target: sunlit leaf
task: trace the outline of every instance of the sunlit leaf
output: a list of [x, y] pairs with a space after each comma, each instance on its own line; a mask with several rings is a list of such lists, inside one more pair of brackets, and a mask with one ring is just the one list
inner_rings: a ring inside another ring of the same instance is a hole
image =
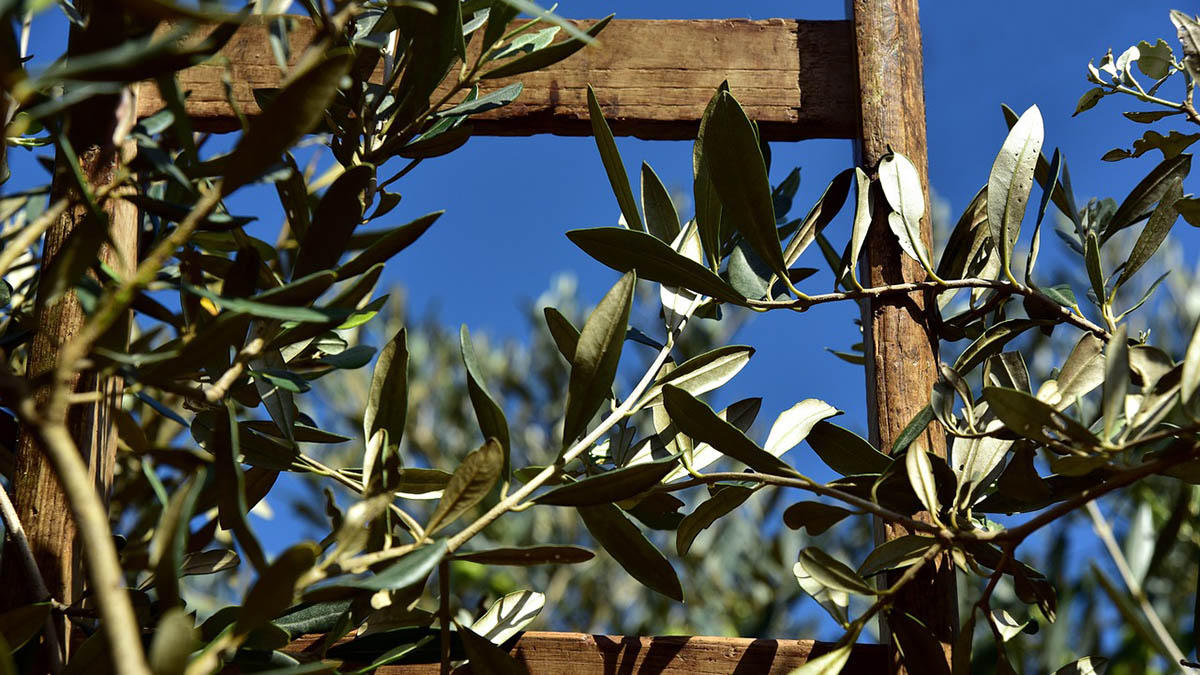
[[472, 624], [471, 629], [480, 636], [495, 644], [500, 645], [516, 635], [538, 616], [545, 603], [545, 594], [526, 590], [507, 594], [494, 602], [484, 614]]
[[468, 331], [467, 327], [464, 323], [460, 330], [460, 350], [467, 373], [468, 394], [483, 436], [497, 439], [504, 452], [502, 475], [507, 479], [511, 471], [511, 450], [508, 424], [502, 408], [493, 398], [486, 388]]
[[504, 454], [502, 447], [496, 439], [490, 437], [481, 447], [466, 456], [455, 471], [444, 489], [440, 500], [425, 529], [431, 535], [452, 522], [487, 496], [500, 477], [503, 466]]
[[1011, 129], [993, 165], [989, 178], [987, 190], [987, 210], [989, 227], [993, 243], [999, 252], [1001, 269], [1009, 271], [1012, 249], [1017, 238], [1033, 183], [1035, 170], [1041, 154], [1044, 132], [1042, 116], [1037, 106], [1031, 106]]
[[567, 506], [587, 506], [599, 504], [609, 504], [638, 495], [657, 484], [678, 465], [678, 457], [670, 457], [666, 459], [610, 470], [585, 478], [576, 482], [564, 484], [537, 497], [533, 501], [540, 504]]
[[366, 444], [362, 466], [364, 494], [370, 492], [374, 480], [380, 478], [388, 457], [397, 451], [403, 434], [407, 417], [408, 391], [408, 354], [406, 330], [402, 328], [380, 352], [373, 374], [367, 400], [367, 406], [363, 414], [363, 427]]
[[879, 184], [892, 211], [888, 216], [889, 227], [896, 236], [903, 252], [930, 269], [932, 264], [928, 251], [922, 238], [920, 221], [925, 216], [925, 201], [920, 175], [911, 161], [901, 153], [891, 153], [879, 163]]
[[707, 443], [724, 454], [760, 472], [784, 476], [797, 476], [796, 472], [788, 465], [759, 447], [734, 425], [722, 419], [707, 405], [697, 399], [685, 390], [667, 384], [664, 388], [664, 403], [672, 421], [680, 431], [697, 441]]
[[668, 384], [681, 388], [695, 396], [717, 389], [730, 380], [748, 363], [755, 350], [751, 347], [739, 345], [728, 345], [693, 357], [658, 379], [646, 392], [633, 409], [662, 405], [662, 388]]

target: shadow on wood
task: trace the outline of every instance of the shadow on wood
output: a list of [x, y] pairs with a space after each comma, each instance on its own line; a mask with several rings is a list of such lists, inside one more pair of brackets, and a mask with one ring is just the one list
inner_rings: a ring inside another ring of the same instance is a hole
[[[704, 675], [785, 675], [811, 658], [831, 651], [833, 644], [808, 640], [784, 640], [691, 636], [637, 637], [594, 635], [576, 633], [526, 632], [516, 642], [511, 653], [534, 675]], [[847, 675], [880, 673], [886, 671], [886, 649], [876, 644], [858, 644], [843, 672]], [[376, 671], [383, 675], [438, 675], [438, 663], [386, 665]], [[316, 645], [320, 635], [308, 635], [298, 639], [286, 650], [294, 654], [301, 653]], [[456, 675], [472, 675], [470, 666], [455, 670]]]
[[[790, 141], [811, 138], [853, 138], [857, 136], [857, 93], [852, 26], [848, 21], [747, 20], [720, 19], [716, 20], [615, 20], [601, 33], [599, 42], [548, 68], [510, 78], [481, 81], [481, 96], [519, 80], [525, 87], [520, 97], [510, 105], [471, 117], [477, 135], [592, 135], [585, 88], [591, 83], [614, 134], [651, 139], [694, 140], [706, 104], [721, 81], [728, 80], [732, 91], [769, 141]], [[240, 28], [217, 58], [179, 73], [179, 89], [189, 92], [186, 108], [197, 130], [228, 131], [240, 128], [225, 92], [226, 59], [233, 100], [249, 118], [260, 113], [254, 90], [278, 87], [282, 77], [271, 53], [266, 20], [255, 16]], [[294, 62], [316, 34], [308, 18], [295, 17], [289, 47]], [[153, 81], [141, 84], [138, 115], [144, 117], [165, 107]], [[211, 25], [190, 32], [197, 38], [212, 30]], [[382, 65], [371, 79], [382, 81]], [[164, 23], [160, 35], [173, 29]], [[432, 96], [436, 101], [448, 83]], [[595, 21], [577, 21], [582, 28]]]

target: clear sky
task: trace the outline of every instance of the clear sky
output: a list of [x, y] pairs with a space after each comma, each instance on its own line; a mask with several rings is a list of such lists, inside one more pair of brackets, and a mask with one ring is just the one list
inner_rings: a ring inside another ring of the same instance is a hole
[[[1161, 36], [1178, 49], [1167, 13], [1172, 6], [1163, 2], [1070, 2], [1015, 0], [992, 2], [926, 0], [922, 8], [930, 174], [934, 191], [948, 203], [954, 219], [982, 184], [1007, 131], [999, 110], [1003, 101], [1019, 111], [1036, 103], [1046, 123], [1046, 154], [1060, 147], [1069, 161], [1075, 192], [1081, 203], [1094, 196], [1121, 198], [1156, 162], [1157, 153], [1118, 163], [1100, 162], [1100, 155], [1114, 147], [1127, 147], [1148, 128], [1122, 119], [1120, 111], [1146, 108], [1110, 98], [1078, 118], [1071, 118], [1078, 97], [1090, 87], [1084, 77], [1088, 60]], [[476, 138], [449, 156], [427, 161], [399, 184], [404, 202], [379, 227], [402, 223], [432, 210], [447, 209], [447, 213], [415, 246], [390, 263], [384, 281], [406, 285], [411, 309], [418, 313], [432, 309], [450, 326], [467, 323], [474, 334], [487, 333], [493, 339], [522, 339], [527, 331], [522, 309], [563, 273], [576, 274], [584, 303], [596, 302], [617, 276], [579, 251], [562, 234], [569, 229], [616, 225], [618, 212], [592, 138]], [[816, 396], [849, 413], [839, 422], [860, 431], [866, 430], [863, 369], [838, 360], [823, 348], [845, 349], [860, 339], [854, 323], [857, 306], [821, 306], [801, 315], [780, 312], [754, 317], [735, 339], [759, 349], [752, 363], [724, 391], [717, 403], [753, 395], [763, 395], [763, 424], [800, 399]], [[662, 2], [562, 0], [558, 12], [570, 18], [594, 18], [614, 13], [620, 18], [762, 18], [842, 19], [846, 10], [842, 0], [717, 2], [712, 0]], [[774, 143], [772, 180], [778, 183], [794, 166], [801, 166], [802, 182], [795, 209], [803, 214], [832, 176], [852, 162], [850, 141]], [[649, 162], [671, 190], [691, 194], [691, 143], [617, 140], [631, 178], [643, 160]], [[250, 193], [233, 201], [234, 212], [256, 214], [273, 227], [279, 217], [263, 210], [257, 196], [275, 198], [270, 190]], [[13, 151], [15, 179], [4, 191], [24, 188], [20, 171], [34, 169], [27, 152]], [[290, 528], [258, 528], [274, 551], [296, 536]], [[849, 231], [847, 211], [826, 232], [839, 247]], [[1063, 259], [1056, 237], [1044, 240], [1046, 268]], [[812, 293], [830, 290], [831, 276], [825, 272], [801, 286]], [[1197, 244], [1197, 234], [1181, 222], [1174, 232], [1188, 248]], [[799, 264], [825, 267], [815, 246]], [[810, 460], [800, 460], [801, 470], [823, 476]], [[35, 34], [35, 49], [50, 47]], [[806, 456], [798, 449], [790, 459]]]
[[[1114, 164], [1098, 158], [1114, 146], [1128, 147], [1147, 127], [1122, 119], [1120, 111], [1139, 108], [1109, 99], [1077, 118], [1070, 117], [1080, 95], [1090, 87], [1084, 79], [1088, 59], [1160, 36], [1177, 45], [1165, 2], [929, 2], [922, 5], [930, 168], [933, 190], [949, 203], [954, 220], [984, 182], [1007, 131], [999, 110], [1002, 101], [1020, 111], [1036, 103], [1046, 119], [1046, 155], [1060, 146], [1068, 160], [1078, 200], [1111, 195], [1119, 200], [1158, 161], [1150, 155]], [[578, 276], [583, 299], [596, 302], [617, 275], [586, 256], [562, 235], [567, 229], [615, 225], [619, 212], [592, 139], [540, 136], [528, 138], [474, 138], [456, 153], [425, 163], [401, 183], [405, 198], [394, 217], [400, 219], [447, 207], [447, 213], [414, 249], [390, 265], [389, 275], [408, 286], [413, 309], [433, 308], [451, 326], [463, 322], [497, 337], [521, 336], [520, 304], [538, 296], [555, 275], [569, 271]], [[863, 369], [838, 360], [823, 348], [845, 349], [858, 340], [854, 305], [822, 306], [801, 315], [779, 312], [754, 317], [736, 339], [760, 349], [749, 367], [727, 386], [725, 400], [763, 394], [765, 422], [800, 398], [818, 397], [848, 412], [842, 423], [865, 430]], [[666, 2], [563, 0], [557, 12], [570, 18], [594, 18], [613, 12], [619, 18], [768, 18], [845, 19], [842, 1], [783, 2], [778, 0]], [[793, 210], [803, 214], [834, 174], [851, 163], [851, 141], [813, 140], [773, 144], [772, 182], [779, 182], [794, 166], [801, 166], [802, 184]], [[617, 140], [633, 184], [642, 161], [649, 162], [671, 190], [691, 194], [691, 142]], [[825, 231], [839, 248], [849, 233], [848, 210]], [[1052, 266], [1062, 248], [1056, 237], [1044, 239], [1044, 268]], [[810, 279], [802, 288], [814, 292], [830, 291], [832, 277], [827, 273]], [[799, 264], [825, 268], [814, 245]], [[1181, 223], [1175, 231], [1194, 243], [1190, 228]]]

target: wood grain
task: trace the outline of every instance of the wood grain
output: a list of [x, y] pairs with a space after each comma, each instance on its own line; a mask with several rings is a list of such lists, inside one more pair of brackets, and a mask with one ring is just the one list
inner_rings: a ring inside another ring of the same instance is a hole
[[[855, 27], [860, 103], [861, 164], [873, 170], [890, 149], [904, 154], [917, 166], [925, 191], [927, 217], [921, 221], [921, 237], [932, 251], [923, 80], [923, 62], [917, 0], [852, 0]], [[867, 300], [862, 304], [870, 437], [874, 445], [887, 453], [910, 420], [928, 404], [932, 387], [938, 376], [938, 342], [929, 324], [925, 297], [916, 294]], [[955, 570], [948, 556], [941, 556], [897, 596], [897, 607], [923, 622], [937, 638], [949, 662], [958, 626]], [[880, 199], [867, 239], [870, 284], [874, 286], [924, 280], [925, 274], [919, 263], [904, 254], [886, 222], [887, 205]], [[931, 424], [915, 443], [923, 443], [931, 454], [946, 457], [945, 439], [938, 424]], [[879, 528], [878, 539], [893, 539], [909, 533], [902, 526], [888, 525]], [[899, 652], [892, 650], [892, 672], [936, 672], [926, 667], [905, 667], [899, 663]]]
[[[810, 640], [780, 640], [718, 637], [631, 637], [549, 632], [525, 632], [510, 651], [532, 674], [609, 675], [624, 674], [687, 675], [784, 675], [813, 657], [828, 652], [834, 645]], [[858, 644], [843, 673], [847, 675], [873, 675], [885, 671], [886, 651], [882, 645]], [[438, 675], [439, 664], [386, 665], [375, 671], [381, 675]], [[287, 651], [297, 654], [313, 646], [321, 636], [309, 635], [294, 641]], [[455, 670], [455, 675], [472, 674], [469, 666]]]
[[[12, 475], [15, 507], [46, 586], [56, 600], [70, 605], [82, 597], [84, 582], [82, 558], [70, 505], [50, 462], [32, 430], [20, 430]], [[71, 390], [78, 394], [102, 392], [106, 395], [98, 402], [73, 405], [66, 420], [74, 441], [83, 454], [96, 488], [105, 504], [112, 481], [116, 449], [116, 431], [110, 412], [121, 402], [122, 378], [103, 378], [86, 370], [75, 377]], [[117, 168], [130, 159], [135, 146], [128, 143], [121, 147], [113, 145], [114, 128], [124, 119], [128, 124], [131, 102], [118, 95], [94, 96], [72, 110], [68, 136], [78, 156], [79, 166], [93, 189], [112, 183]], [[57, 364], [61, 347], [78, 333], [87, 317], [74, 290], [49, 303], [43, 292], [49, 285], [39, 285], [35, 332], [30, 342], [26, 379], [41, 384]], [[41, 270], [46, 270], [78, 228], [94, 225], [69, 169], [59, 155], [51, 190], [51, 202], [66, 196], [73, 203], [45, 234]], [[137, 211], [131, 203], [121, 199], [108, 199], [104, 204], [112, 245], [102, 245], [96, 256], [123, 277], [132, 273], [136, 259]], [[72, 29], [68, 53], [77, 54], [104, 49], [122, 40], [119, 13], [98, 10], [85, 30]], [[0, 604], [10, 607], [41, 599], [25, 597], [30, 590], [16, 552], [5, 551]], [[107, 335], [108, 346], [119, 349], [128, 336], [128, 321]], [[35, 399], [39, 407], [47, 401], [48, 388], [35, 389]], [[64, 618], [59, 628], [65, 635], [69, 625]], [[68, 647], [71, 641], [60, 637], [60, 643]], [[84, 12], [89, 11], [90, 3], [81, 3]]]
[[[482, 82], [482, 94], [521, 80], [525, 88], [517, 102], [473, 118], [477, 135], [591, 135], [585, 87], [591, 83], [615, 134], [651, 139], [694, 139], [700, 118], [714, 90], [724, 79], [769, 140], [784, 141], [812, 138], [854, 138], [858, 133], [852, 31], [849, 21], [752, 20], [690, 20], [686, 21], [615, 20], [602, 32], [600, 43], [588, 47], [548, 69], [511, 78]], [[227, 71], [235, 103], [249, 117], [259, 113], [253, 90], [277, 87], [282, 76], [270, 51], [266, 25], [260, 18], [241, 27], [216, 59], [181, 72], [180, 89], [189, 93], [186, 106], [198, 130], [225, 131], [239, 128], [222, 81]], [[308, 20], [296, 16], [290, 40], [293, 61], [311, 41], [315, 30]], [[143, 117], [165, 107], [154, 83], [142, 83], [139, 112]], [[582, 28], [595, 21], [577, 21]], [[199, 28], [196, 37], [212, 29]]]

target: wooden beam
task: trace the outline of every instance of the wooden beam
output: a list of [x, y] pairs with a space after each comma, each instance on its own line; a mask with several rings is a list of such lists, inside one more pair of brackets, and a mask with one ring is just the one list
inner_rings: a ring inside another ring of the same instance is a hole
[[[915, 164], [927, 189], [928, 180], [922, 50], [917, 0], [851, 0], [855, 30], [859, 89], [862, 93], [860, 112], [861, 164], [872, 168], [893, 149], [905, 155]], [[927, 405], [938, 374], [938, 341], [930, 326], [925, 296], [913, 294], [865, 300], [862, 307], [871, 442], [886, 453], [913, 417]], [[948, 662], [958, 629], [957, 598], [954, 567], [948, 556], [940, 557], [897, 595], [896, 609], [920, 620], [941, 644]], [[867, 240], [870, 285], [877, 286], [923, 280], [926, 276], [920, 265], [902, 252], [886, 221], [888, 206], [880, 198]], [[939, 425], [932, 423], [915, 443], [923, 443], [928, 451], [944, 458], [947, 454], [944, 436]], [[929, 189], [925, 190], [926, 216], [921, 223], [921, 236], [931, 251]], [[880, 540], [896, 538], [910, 533], [899, 525], [884, 525], [878, 533]], [[892, 672], [919, 672], [899, 665], [898, 652], [893, 651]]]
[[[784, 675], [814, 657], [830, 651], [834, 644], [807, 640], [781, 640], [715, 637], [631, 637], [549, 632], [525, 632], [517, 641], [510, 653], [529, 670], [530, 675], [611, 675], [615, 673], [653, 673], [657, 675], [728, 675], [732, 673], [753, 673], [757, 675]], [[860, 644], [855, 646], [846, 668], [842, 671], [844, 675], [874, 675], [885, 670], [886, 650], [882, 644]], [[376, 672], [382, 675], [438, 675], [439, 663], [382, 666]], [[315, 646], [321, 635], [306, 635], [293, 642], [286, 650], [297, 655]], [[472, 672], [469, 666], [455, 671], [455, 675], [468, 675]]]
[[[543, 71], [481, 83], [482, 94], [520, 80], [526, 88], [514, 104], [474, 117], [476, 134], [520, 136], [545, 133], [574, 136], [591, 134], [586, 97], [586, 84], [592, 84], [614, 134], [651, 139], [694, 139], [702, 113], [715, 88], [725, 79], [768, 140], [787, 141], [814, 138], [855, 138], [858, 132], [852, 31], [850, 22], [772, 19], [759, 21], [733, 20], [664, 21], [650, 20], [615, 20], [600, 35], [600, 42]], [[228, 131], [239, 127], [228, 101], [222, 77], [228, 67], [233, 100], [248, 117], [259, 113], [253, 90], [278, 86], [282, 76], [271, 53], [266, 24], [259, 16], [239, 29], [217, 58], [179, 74], [181, 90], [190, 92], [186, 107], [197, 130]], [[294, 60], [311, 41], [314, 31], [311, 21], [297, 16], [291, 38], [291, 55]], [[165, 107], [154, 83], [142, 83], [139, 116], [146, 116]], [[210, 28], [196, 29], [195, 36], [205, 35]], [[577, 21], [584, 28], [594, 21]]]

